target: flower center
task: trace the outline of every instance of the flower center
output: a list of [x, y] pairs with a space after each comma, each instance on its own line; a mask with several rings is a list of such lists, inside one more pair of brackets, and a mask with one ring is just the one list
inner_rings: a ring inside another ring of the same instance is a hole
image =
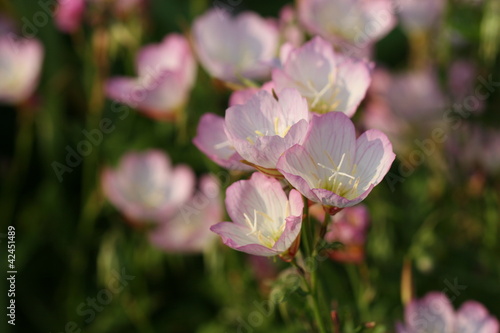
[[320, 177], [318, 187], [323, 187], [339, 195], [348, 199], [357, 195], [357, 191], [360, 181], [360, 177], [355, 177], [357, 168], [357, 165], [354, 164], [350, 174], [345, 172], [341, 171], [342, 166], [344, 162], [346, 154], [344, 152], [338, 165], [336, 165], [330, 155], [328, 153], [327, 155], [333, 167], [333, 169], [318, 162], [317, 165], [323, 168], [332, 172], [328, 179], [329, 183], [324, 186], [320, 186], [323, 180]]
[[[280, 128], [280, 119], [279, 117], [275, 117], [273, 122], [273, 126], [274, 128], [271, 132], [274, 130], [274, 134], [271, 134], [272, 135], [277, 135], [283, 138], [286, 136], [292, 126], [293, 125], [290, 125], [284, 129]], [[254, 133], [259, 137], [268, 136], [270, 135], [270, 131], [271, 130], [267, 129], [263, 132], [259, 130], [255, 130]], [[248, 136], [246, 140], [252, 144], [254, 144], [255, 143], [254, 138], [250, 136]]]
[[[243, 215], [246, 222], [250, 228], [250, 232], [246, 234], [248, 236], [256, 233], [258, 239], [261, 244], [269, 248], [272, 248], [283, 232], [285, 228], [285, 220], [278, 229], [272, 228], [277, 225], [276, 221], [267, 214], [261, 211], [254, 209], [254, 215], [252, 221], [245, 212]], [[259, 228], [258, 216], [262, 217], [265, 221], [266, 225], [267, 228]]]

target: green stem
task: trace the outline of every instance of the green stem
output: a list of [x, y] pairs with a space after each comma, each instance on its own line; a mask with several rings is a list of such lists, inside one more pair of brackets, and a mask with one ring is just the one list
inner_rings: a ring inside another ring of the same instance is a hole
[[301, 232], [302, 232], [301, 238], [304, 245], [304, 257], [308, 258], [311, 254], [311, 244], [310, 235], [309, 231], [311, 222], [310, 219], [309, 212], [308, 199], [304, 197], [304, 216], [305, 214], [304, 220], [306, 225], [303, 225]]
[[356, 265], [352, 264], [348, 264], [346, 267], [347, 273], [356, 302], [356, 304], [361, 315], [362, 320], [366, 319], [367, 315], [367, 309], [363, 301], [362, 297], [362, 293], [361, 289], [362, 285], [360, 281], [358, 270]]
[[299, 271], [299, 275], [306, 289], [307, 294], [308, 304], [312, 312], [315, 321], [318, 327], [319, 333], [325, 333], [327, 332], [324, 325], [321, 314], [317, 299], [312, 292], [312, 288], [310, 284], [305, 277], [305, 273], [303, 269], [299, 266], [294, 258], [291, 263]]

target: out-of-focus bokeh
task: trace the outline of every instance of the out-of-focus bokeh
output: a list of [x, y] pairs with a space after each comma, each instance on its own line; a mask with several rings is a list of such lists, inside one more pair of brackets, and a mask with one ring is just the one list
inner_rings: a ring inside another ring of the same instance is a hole
[[[229, 105], [243, 105], [261, 88], [276, 97], [286, 88], [297, 88], [313, 112], [341, 111], [351, 116], [359, 133], [378, 128], [389, 137], [397, 158], [386, 176], [363, 203], [334, 216], [324, 238], [328, 253], [314, 269], [322, 286], [320, 299], [332, 312], [332, 327], [341, 327], [341, 332], [396, 332], [420, 332], [408, 316], [426, 317], [425, 310], [435, 300], [444, 298], [442, 318], [471, 325], [477, 312], [489, 320], [491, 330], [463, 332], [494, 332], [500, 313], [500, 4], [499, 0], [351, 0], [252, 1], [248, 0], [15, 0], [0, 0], [0, 232], [1, 263], [0, 306], [4, 310], [15, 298], [15, 327], [1, 311], [0, 332], [201, 332], [315, 332], [303, 310], [306, 301], [297, 281], [289, 278], [291, 266], [278, 258], [255, 257], [225, 247], [209, 226], [229, 220], [224, 203], [226, 188], [239, 179], [249, 179], [252, 168], [228, 143], [223, 118]], [[8, 270], [16, 270], [15, 297], [9, 296]], [[323, 221], [322, 208], [310, 206], [311, 217]], [[15, 262], [8, 261], [9, 245], [15, 239]], [[309, 73], [309, 64], [324, 64], [321, 71]], [[327, 80], [330, 91], [315, 89]]]

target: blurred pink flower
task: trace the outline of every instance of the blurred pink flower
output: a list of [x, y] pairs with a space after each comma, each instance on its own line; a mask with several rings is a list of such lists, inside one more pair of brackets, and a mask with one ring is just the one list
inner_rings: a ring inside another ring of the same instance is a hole
[[136, 63], [138, 78], [118, 77], [109, 79], [106, 85], [106, 93], [111, 98], [140, 110], [150, 117], [160, 119], [171, 119], [176, 117], [176, 113], [180, 111], [187, 102], [191, 88], [194, 84], [196, 73], [196, 64], [188, 42], [181, 34], [169, 34], [160, 44], [154, 44], [143, 47], [137, 56]]
[[292, 46], [299, 47], [303, 43], [305, 38], [304, 33], [298, 24], [298, 19], [297, 14], [294, 8], [290, 5], [286, 5], [279, 11], [279, 25], [281, 36], [284, 42], [290, 43]]
[[150, 241], [156, 246], [168, 252], [187, 253], [199, 253], [209, 248], [216, 238], [215, 234], [211, 231], [209, 227], [221, 221], [224, 215], [220, 193], [220, 186], [218, 181], [214, 176], [206, 175], [200, 179], [200, 190], [190, 199], [183, 205], [179, 207], [178, 211], [174, 217], [163, 221], [150, 233]]
[[401, 19], [402, 26], [409, 32], [427, 30], [438, 24], [444, 10], [446, 4], [446, 0], [398, 0], [398, 8]]
[[305, 99], [294, 89], [286, 89], [279, 92], [277, 101], [269, 92], [263, 90], [258, 92], [245, 104], [233, 106], [226, 110], [225, 125], [225, 130], [230, 143], [247, 163], [255, 167], [260, 171], [272, 176], [281, 176], [276, 169], [276, 163], [283, 152], [295, 144], [301, 143], [306, 132], [310, 116]]
[[282, 68], [273, 70], [273, 81], [278, 92], [285, 88], [295, 88], [307, 99], [311, 112], [324, 113], [332, 111], [338, 111], [343, 112], [349, 116], [353, 115], [364, 97], [371, 81], [371, 64], [365, 61], [358, 60], [334, 53], [332, 46], [320, 37], [316, 37], [296, 50], [290, 52]]
[[85, 13], [85, 0], [62, 0], [64, 1], [59, 1], [54, 14], [54, 18], [57, 28], [63, 32], [68, 33], [72, 33], [78, 30], [81, 26], [82, 21]]
[[156, 150], [149, 150], [144, 152], [128, 153], [120, 160], [118, 167], [114, 170], [110, 168], [105, 168], [102, 174], [102, 184], [104, 193], [113, 205], [119, 210], [133, 223], [138, 224], [146, 222], [157, 222], [162, 221], [171, 216], [191, 197], [194, 189], [195, 177], [193, 172], [189, 167], [182, 165], [172, 168], [168, 156], [163, 152]]
[[220, 235], [224, 244], [236, 250], [259, 256], [294, 255], [298, 246], [296, 241], [301, 229], [303, 204], [302, 196], [295, 190], [291, 190], [288, 199], [279, 181], [257, 172], [253, 174], [249, 180], [242, 180], [233, 184], [227, 189], [226, 198], [226, 206], [229, 216], [233, 222], [221, 222], [211, 227], [212, 231]]
[[357, 53], [360, 57], [370, 45], [383, 37], [395, 26], [396, 22], [392, 0], [298, 0], [298, 7], [300, 20], [305, 27], [311, 34], [321, 36], [338, 46], [347, 47], [345, 51], [349, 53]]
[[12, 33], [8, 33], [0, 36], [0, 102], [12, 104], [16, 104], [24, 102], [32, 95], [38, 83], [43, 61], [44, 51], [43, 45], [37, 39], [30, 39], [18, 38]]
[[278, 49], [278, 30], [275, 24], [262, 18], [255, 13], [249, 12], [240, 13], [237, 17], [231, 17], [226, 11], [215, 9], [206, 13], [195, 20], [192, 31], [195, 48], [201, 63], [211, 76], [227, 82], [238, 83], [244, 78], [249, 79], [265, 80], [269, 77], [272, 63]]
[[411, 71], [390, 76], [385, 87], [384, 93], [393, 112], [400, 117], [409, 120], [423, 122], [437, 118], [442, 118], [442, 112], [445, 107], [445, 98], [434, 70], [429, 68], [416, 71]]
[[446, 147], [450, 156], [452, 165], [458, 166], [463, 170], [469, 172], [473, 172], [478, 169], [490, 175], [494, 176], [500, 173], [500, 129], [487, 127], [472, 123], [467, 123], [460, 126], [460, 131], [456, 131], [452, 133]]
[[368, 130], [357, 139], [353, 123], [345, 114], [338, 112], [332, 112], [320, 116], [314, 115], [302, 145], [296, 145], [286, 151], [278, 161], [277, 168], [292, 185], [310, 200], [322, 204], [332, 215], [343, 208], [353, 206], [365, 199], [371, 191], [383, 178], [388, 171], [395, 157], [391, 144], [386, 135], [377, 130]]
[[403, 153], [410, 149], [414, 149], [413, 142], [416, 136], [423, 137], [431, 137], [433, 132], [437, 128], [447, 129], [447, 125], [443, 120], [443, 114], [446, 109], [446, 100], [434, 71], [430, 69], [394, 74], [382, 69], [376, 69], [373, 74], [372, 83], [368, 91], [366, 106], [361, 120], [366, 128], [378, 129], [386, 134], [394, 144], [394, 149], [399, 153]]
[[455, 333], [498, 333], [499, 327], [498, 320], [489, 314], [482, 304], [474, 301], [468, 301], [464, 303], [456, 313], [447, 297], [444, 293], [435, 292], [431, 292], [421, 299], [412, 301], [405, 307], [405, 324], [398, 323], [396, 329], [398, 333], [421, 333], [432, 332]]
[[225, 132], [224, 118], [220, 116], [211, 113], [207, 113], [202, 116], [198, 125], [197, 134], [193, 141], [195, 146], [217, 164], [225, 168], [233, 170], [241, 170], [246, 171], [253, 170], [253, 168], [242, 163], [243, 158], [238, 154], [230, 142]]
[[[478, 70], [477, 66], [472, 60], [460, 59], [452, 62], [448, 69], [448, 88], [454, 100], [461, 103], [467, 98], [476, 94], [475, 89], [477, 88]], [[472, 112], [480, 113], [484, 110], [485, 104], [484, 100], [477, 98], [476, 97]]]
[[365, 205], [359, 205], [354, 207], [349, 207], [340, 212], [332, 218], [333, 222], [330, 227], [325, 236], [325, 239], [330, 242], [334, 242], [337, 241], [346, 244], [363, 244], [365, 241], [367, 229], [369, 225], [369, 212]]
[[346, 208], [334, 216], [332, 218], [332, 223], [330, 223], [324, 239], [328, 242], [340, 242], [345, 246], [341, 249], [329, 251], [329, 254], [332, 259], [340, 262], [361, 262], [364, 258], [364, 247], [367, 231], [369, 224], [369, 212], [365, 205], [359, 205], [357, 206]]

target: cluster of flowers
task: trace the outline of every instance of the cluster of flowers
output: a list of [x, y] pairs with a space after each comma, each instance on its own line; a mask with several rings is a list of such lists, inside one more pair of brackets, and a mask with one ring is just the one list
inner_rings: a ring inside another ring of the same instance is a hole
[[[136, 58], [137, 77], [114, 77], [107, 80], [105, 90], [108, 97], [126, 104], [157, 120], [172, 121], [181, 115], [196, 81], [198, 61], [210, 76], [234, 91], [224, 117], [209, 112], [202, 116], [193, 143], [217, 164], [229, 170], [256, 171], [247, 179], [238, 181], [227, 188], [225, 206], [232, 223], [223, 221], [219, 181], [213, 176], [201, 176], [198, 186], [193, 170], [184, 164], [172, 167], [169, 157], [163, 152], [155, 150], [126, 154], [116, 169], [106, 168], [101, 176], [104, 194], [123, 214], [132, 225], [139, 226], [154, 221], [154, 228], [148, 231], [152, 243], [170, 252], [202, 252], [219, 235], [227, 246], [253, 255], [277, 256], [289, 261], [298, 250], [304, 206], [314, 203], [324, 211], [311, 211], [320, 221], [325, 214], [334, 215], [325, 236], [326, 241], [342, 241], [350, 251], [330, 254], [335, 260], [362, 261], [368, 213], [364, 206], [357, 206], [386, 175], [395, 157], [391, 142], [398, 142], [409, 125], [419, 119], [432, 119], [433, 111], [442, 107], [444, 98], [432, 68], [424, 67], [408, 74], [393, 77], [370, 62], [374, 44], [396, 25], [395, 11], [399, 11], [403, 27], [413, 39], [439, 21], [445, 1], [385, 0], [299, 0], [296, 10], [289, 6], [282, 9], [279, 20], [263, 18], [255, 13], [245, 12], [233, 17], [221, 9], [212, 9], [195, 20], [189, 35], [169, 34], [160, 43], [143, 46]], [[399, 332], [424, 332], [428, 331], [498, 333], [498, 323], [479, 303], [467, 302], [455, 313], [444, 295], [431, 294], [422, 300], [414, 300], [407, 307], [406, 324], [398, 327]], [[36, 39], [14, 39], [0, 23], [0, 100], [13, 104], [24, 103], [31, 95], [36, 87], [42, 63], [43, 47]], [[105, 2], [120, 16], [144, 5], [140, 1], [65, 0], [58, 3], [55, 14], [56, 25], [64, 32], [73, 33], [79, 30], [90, 5]], [[370, 96], [363, 119], [364, 126], [370, 129], [358, 136], [352, 118], [368, 91]], [[470, 92], [462, 85], [449, 89], [457, 93], [456, 100]], [[461, 76], [468, 66], [462, 64], [449, 71]], [[304, 30], [314, 37], [306, 43]], [[421, 325], [421, 317], [432, 318]]]

